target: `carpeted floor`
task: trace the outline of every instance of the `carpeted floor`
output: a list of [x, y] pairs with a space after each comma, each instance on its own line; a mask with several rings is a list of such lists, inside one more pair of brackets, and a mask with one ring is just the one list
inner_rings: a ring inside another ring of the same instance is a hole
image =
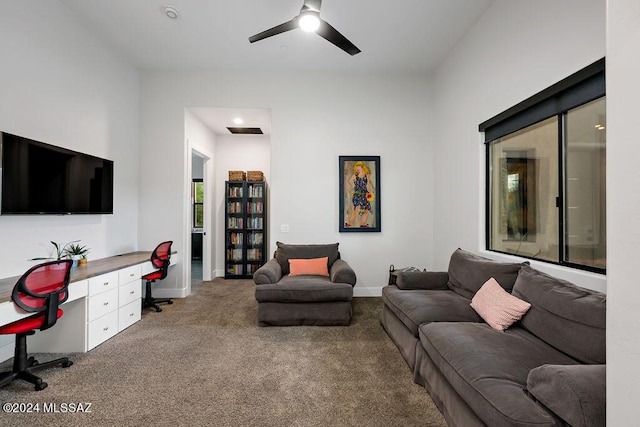
[[[53, 368], [39, 373], [50, 386], [37, 393], [29, 384], [18, 381], [0, 390], [0, 403], [28, 403], [33, 410], [39, 403], [39, 413], [0, 413], [0, 425], [15, 426], [47, 425], [55, 426], [121, 425], [126, 426], [158, 425], [273, 426], [446, 426], [445, 421], [423, 388], [413, 383], [410, 370], [378, 322], [382, 305], [381, 298], [355, 298], [353, 324], [348, 327], [279, 327], [261, 328], [256, 325], [256, 305], [252, 280], [217, 280], [202, 283], [190, 297], [176, 300], [161, 313], [145, 312], [141, 321], [87, 353], [71, 355], [75, 365], [67, 369]], [[63, 413], [64, 404], [90, 403], [89, 413]], [[10, 367], [10, 360], [0, 364], [0, 371]], [[48, 411], [55, 407], [59, 413], [43, 413], [46, 403]], [[52, 355], [43, 355], [40, 360], [48, 360]]]

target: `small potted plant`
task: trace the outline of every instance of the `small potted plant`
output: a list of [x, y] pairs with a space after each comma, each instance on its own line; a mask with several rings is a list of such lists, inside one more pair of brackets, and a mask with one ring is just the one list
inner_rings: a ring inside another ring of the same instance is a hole
[[[86, 246], [81, 245], [78, 243], [72, 242], [65, 245], [64, 250], [64, 255], [73, 260], [73, 267], [77, 267], [79, 265], [86, 265], [86, 255], [89, 250]], [[85, 261], [81, 264], [80, 261]]]

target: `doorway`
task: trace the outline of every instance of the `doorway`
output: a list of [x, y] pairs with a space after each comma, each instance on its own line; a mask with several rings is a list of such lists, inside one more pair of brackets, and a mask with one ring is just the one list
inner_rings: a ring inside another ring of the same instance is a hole
[[211, 216], [211, 183], [210, 158], [192, 149], [191, 154], [190, 213], [189, 217], [190, 255], [190, 284], [192, 292], [205, 281], [211, 280], [211, 221], [206, 219]]

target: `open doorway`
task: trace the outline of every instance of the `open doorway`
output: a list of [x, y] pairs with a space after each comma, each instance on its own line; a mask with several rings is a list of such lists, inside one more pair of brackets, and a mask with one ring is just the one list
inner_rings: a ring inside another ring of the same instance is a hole
[[187, 227], [189, 258], [189, 276], [190, 293], [197, 289], [199, 285], [212, 279], [212, 268], [213, 250], [212, 243], [214, 222], [212, 218], [213, 184], [213, 175], [212, 164], [213, 160], [209, 157], [192, 148], [191, 153], [191, 178], [189, 184], [189, 201]]
[[205, 196], [204, 187], [204, 158], [200, 156], [197, 152], [192, 151], [192, 172], [191, 195], [191, 288], [192, 292], [203, 282], [203, 255], [205, 230], [204, 229], [204, 201]]

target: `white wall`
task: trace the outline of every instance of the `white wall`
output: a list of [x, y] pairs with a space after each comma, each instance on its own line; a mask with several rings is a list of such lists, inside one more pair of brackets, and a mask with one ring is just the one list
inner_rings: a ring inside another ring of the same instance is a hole
[[[201, 176], [204, 180], [204, 213], [203, 258], [202, 262], [203, 274], [203, 280], [210, 280], [213, 276], [212, 271], [215, 267], [216, 252], [214, 243], [215, 237], [216, 212], [215, 207], [216, 169], [215, 165], [216, 159], [216, 135], [190, 111], [186, 108], [184, 112], [185, 122], [185, 157], [196, 161], [196, 165], [187, 166], [188, 176], [197, 177], [193, 170], [198, 169]], [[185, 237], [185, 250], [182, 257], [185, 261], [186, 277], [190, 277], [191, 246], [191, 234], [187, 231], [191, 229], [192, 223], [190, 219], [187, 225]], [[174, 277], [173, 281], [170, 276], [168, 282], [159, 284], [158, 288], [188, 288], [189, 281], [183, 282]], [[187, 217], [191, 219], [191, 201], [190, 198], [185, 207]], [[184, 191], [189, 192], [191, 180], [189, 180], [187, 189], [185, 185]], [[193, 155], [194, 150], [199, 156]], [[177, 285], [182, 282], [185, 286]]]
[[79, 24], [73, 15], [57, 1], [43, 0], [7, 0], [2, 2], [3, 12], [0, 16], [0, 51], [3, 55], [0, 70], [0, 130], [108, 159], [114, 160], [114, 215], [36, 216], [0, 216], [0, 277], [19, 275], [34, 264], [29, 258], [48, 256], [53, 248], [49, 241], [66, 242], [79, 239], [90, 248], [89, 259], [137, 250], [138, 181], [138, 72], [121, 60], [88, 30]]
[[[269, 185], [270, 181], [271, 145], [270, 136], [264, 135], [260, 136], [252, 135], [226, 135], [217, 137], [216, 150], [216, 172], [215, 208], [217, 220], [214, 232], [216, 249], [215, 276], [224, 276], [225, 270], [225, 222], [224, 218], [225, 210], [225, 182], [228, 178], [228, 170], [257, 171], [262, 171], [267, 185], [267, 220], [268, 222], [271, 210]], [[267, 237], [271, 233], [267, 223]]]
[[640, 229], [637, 225], [640, 219], [640, 170], [637, 165], [640, 154], [640, 146], [638, 142], [638, 100], [640, 96], [640, 55], [640, 3], [636, 0], [609, 0], [607, 10], [608, 17], [607, 26], [607, 195], [608, 266], [607, 341], [607, 424], [611, 426], [626, 426], [638, 424], [637, 398], [640, 393], [640, 316], [637, 303], [640, 299], [640, 289], [636, 262], [640, 249]]
[[[432, 258], [433, 202], [433, 173], [431, 104], [428, 81], [424, 76], [359, 74], [318, 72], [310, 73], [179, 71], [143, 71], [141, 75], [141, 151], [147, 153], [141, 160], [140, 209], [140, 246], [155, 241], [155, 230], [162, 228], [167, 235], [178, 236], [182, 231], [182, 214], [179, 209], [168, 208], [161, 220], [152, 213], [168, 207], [160, 199], [161, 194], [174, 203], [180, 203], [186, 162], [183, 144], [183, 107], [188, 106], [270, 108], [272, 116], [269, 238], [272, 252], [277, 240], [293, 243], [339, 242], [342, 255], [354, 268], [358, 276], [356, 294], [378, 294], [385, 283], [389, 264], [429, 266]], [[338, 155], [381, 155], [382, 233], [338, 233]], [[290, 233], [280, 233], [280, 224], [290, 224]], [[160, 167], [165, 175], [161, 178], [153, 171]]]
[[[478, 131], [479, 124], [605, 56], [605, 3], [601, 0], [547, 0], [523, 2], [496, 0], [437, 70], [434, 76], [435, 114], [435, 175], [439, 178], [435, 190], [435, 210], [434, 229], [435, 241], [434, 268], [446, 270], [451, 253], [458, 247], [481, 253], [485, 246], [485, 155], [482, 135]], [[604, 291], [606, 287], [606, 279], [601, 275], [554, 267], [548, 264], [532, 262], [533, 266], [583, 286]], [[487, 252], [482, 254], [500, 260], [516, 259]]]

